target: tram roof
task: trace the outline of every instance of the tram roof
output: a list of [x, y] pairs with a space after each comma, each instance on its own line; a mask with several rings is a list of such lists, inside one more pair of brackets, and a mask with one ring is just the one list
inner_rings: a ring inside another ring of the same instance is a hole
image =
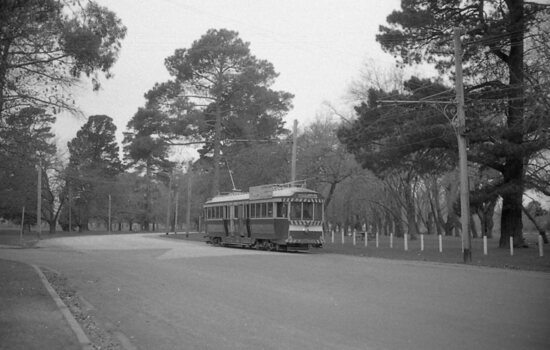
[[269, 185], [250, 188], [250, 192], [233, 192], [225, 194], [221, 194], [207, 200], [205, 204], [221, 203], [239, 201], [249, 201], [262, 200], [274, 198], [280, 198], [291, 197], [297, 193], [317, 194], [317, 192], [303, 187], [287, 187], [281, 188], [274, 185], [272, 186], [270, 192], [268, 189], [270, 185]]

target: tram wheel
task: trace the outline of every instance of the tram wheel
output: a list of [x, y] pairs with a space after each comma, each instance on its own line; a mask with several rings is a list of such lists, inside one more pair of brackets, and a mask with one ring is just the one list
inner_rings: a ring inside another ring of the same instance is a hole
[[281, 245], [277, 244], [276, 246], [277, 250], [276, 248], [277, 251], [286, 252], [287, 250], [287, 246], [285, 245]]
[[252, 244], [252, 248], [258, 250], [262, 249], [262, 245], [260, 241], [256, 240], [255, 239], [253, 246]]

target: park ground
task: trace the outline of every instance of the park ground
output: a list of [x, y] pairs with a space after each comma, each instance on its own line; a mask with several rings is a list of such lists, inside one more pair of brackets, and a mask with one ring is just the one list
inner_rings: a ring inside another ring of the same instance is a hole
[[[31, 266], [10, 260], [0, 260], [0, 302], [3, 306], [0, 321], [0, 349], [35, 349], [52, 348], [75, 349], [82, 348], [71, 334], [59, 312], [54, 312], [55, 304], [42, 286], [36, 273]], [[343, 244], [340, 236], [333, 238], [328, 234], [325, 246], [319, 249], [312, 249], [307, 253], [291, 253], [303, 258], [310, 254], [318, 257], [304, 261], [316, 261], [330, 271], [334, 262], [343, 261], [352, 262], [348, 266], [352, 276], [356, 276], [357, 260], [365, 259], [362, 269], [368, 275], [378, 273], [391, 281], [396, 276], [395, 272], [385, 275], [386, 268], [396, 264], [385, 264], [382, 259], [429, 262], [429, 266], [422, 263], [399, 264], [416, 271], [432, 271], [429, 267], [447, 268], [446, 264], [463, 265], [460, 237], [443, 237], [443, 251], [439, 252], [438, 237], [424, 236], [424, 249], [420, 250], [420, 239], [408, 241], [408, 250], [404, 249], [403, 238], [395, 238], [390, 248], [390, 237], [383, 236], [377, 241], [373, 237], [366, 242], [358, 238], [354, 244], [352, 236], [345, 236]], [[540, 258], [536, 234], [525, 234], [529, 248], [515, 249], [512, 257], [508, 249], [498, 248], [498, 238], [489, 239], [487, 256], [483, 254], [483, 241], [475, 238], [472, 243], [472, 261], [469, 265], [485, 267], [481, 269], [450, 269], [454, 271], [491, 271], [518, 276], [532, 276], [533, 274], [507, 270], [550, 272], [550, 251]], [[112, 325], [107, 326], [94, 318], [93, 307], [90, 312], [74, 287], [69, 284], [67, 278], [51, 270], [45, 269], [43, 273], [87, 334], [94, 349], [127, 349], [120, 344], [130, 341], [121, 332], [113, 332]], [[33, 249], [43, 246], [38, 242], [60, 237], [97, 235], [108, 246], [117, 240], [102, 239], [108, 232], [66, 233], [60, 232], [55, 234], [43, 233], [39, 238], [36, 232], [27, 233], [21, 236], [18, 230], [0, 230], [0, 248], [11, 254], [33, 253]], [[230, 252], [239, 253], [239, 248], [209, 248], [202, 234], [169, 233], [157, 232], [156, 240], [169, 247], [173, 239], [205, 242], [195, 246], [205, 251]], [[122, 241], [118, 235], [117, 250], [122, 242], [129, 242], [140, 237], [132, 232], [121, 232], [129, 235]], [[126, 256], [139, 261], [144, 258], [136, 251]], [[336, 255], [352, 255], [355, 259], [333, 260]], [[290, 264], [294, 258], [279, 260], [279, 264]], [[162, 270], [173, 265], [161, 261]], [[174, 289], [179, 291], [183, 287], [176, 284]], [[116, 274], [116, 281], [120, 282], [121, 275]], [[167, 276], [178, 276], [168, 271]], [[187, 265], [176, 264], [179, 269]], [[159, 283], [146, 283], [147, 287]], [[379, 258], [369, 261], [369, 257]], [[160, 293], [159, 289], [152, 294]]]
[[[375, 238], [369, 238], [366, 247], [364, 240], [357, 238], [354, 244], [351, 236], [345, 236], [343, 245], [340, 236], [335, 236], [333, 244], [331, 234], [325, 236], [325, 246], [320, 249], [311, 249], [308, 253], [317, 254], [339, 254], [399, 260], [408, 260], [440, 263], [463, 264], [462, 244], [460, 237], [443, 237], [442, 252], [439, 252], [439, 244], [437, 236], [424, 236], [424, 250], [421, 250], [421, 243], [419, 238], [408, 241], [408, 250], [405, 251], [403, 238], [393, 238], [393, 247], [390, 247], [390, 237], [380, 235], [377, 248]], [[488, 239], [487, 256], [483, 252], [483, 242], [481, 238], [472, 239], [472, 261], [468, 264], [480, 266], [509, 269], [550, 272], [550, 245], [544, 245], [543, 256], [539, 256], [538, 237], [536, 233], [524, 233], [528, 248], [515, 248], [512, 256], [509, 248], [498, 248], [499, 236]], [[59, 232], [52, 234], [43, 231], [39, 238], [36, 232], [25, 233], [22, 237], [17, 230], [0, 230], [0, 246], [19, 246], [23, 248], [32, 248], [38, 243], [39, 239], [84, 235], [106, 235], [110, 233], [99, 231], [90, 231], [83, 233], [75, 233]], [[189, 235], [181, 233], [167, 235], [163, 232], [159, 232], [159, 236], [171, 239], [178, 239], [198, 241], [205, 241], [204, 236], [196, 232]], [[123, 233], [132, 234], [136, 232], [113, 232], [118, 234]]]

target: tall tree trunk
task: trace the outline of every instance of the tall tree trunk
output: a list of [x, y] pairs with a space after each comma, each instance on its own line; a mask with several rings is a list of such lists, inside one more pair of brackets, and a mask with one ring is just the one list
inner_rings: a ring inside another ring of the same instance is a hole
[[509, 243], [509, 238], [513, 237], [514, 246], [523, 246], [522, 219], [522, 201], [524, 190], [524, 158], [521, 150], [523, 138], [524, 94], [524, 33], [525, 29], [524, 18], [524, 0], [506, 0], [509, 10], [510, 23], [507, 29], [510, 36], [510, 49], [507, 60], [509, 72], [508, 106], [507, 127], [508, 131], [504, 138], [509, 142], [509, 149], [511, 149], [506, 157], [503, 175], [504, 185], [504, 190], [502, 194], [503, 204], [501, 219], [501, 233], [499, 247], [507, 247]]
[[432, 209], [434, 222], [437, 235], [442, 235], [442, 227], [444, 223], [443, 217], [441, 213], [441, 208], [439, 200], [439, 186], [437, 182], [437, 178], [433, 176], [433, 180], [430, 186], [431, 186], [430, 205]]
[[335, 190], [337, 186], [338, 182], [332, 182], [330, 183], [329, 192], [327, 196], [326, 195], [324, 206], [325, 204], [325, 209], [328, 208], [328, 207], [332, 200]]
[[497, 198], [495, 197], [489, 201], [481, 204], [477, 208], [477, 214], [480, 220], [481, 228], [481, 235], [489, 238], [493, 238], [493, 231], [494, 223], [493, 219], [495, 207], [497, 202]]
[[449, 236], [454, 234], [457, 235], [457, 228], [460, 224], [457, 214], [454, 207], [457, 201], [458, 197], [458, 185], [457, 172], [453, 172], [451, 175], [453, 177], [450, 182], [448, 187], [446, 189], [446, 198], [447, 216], [447, 220], [445, 223], [445, 234]]

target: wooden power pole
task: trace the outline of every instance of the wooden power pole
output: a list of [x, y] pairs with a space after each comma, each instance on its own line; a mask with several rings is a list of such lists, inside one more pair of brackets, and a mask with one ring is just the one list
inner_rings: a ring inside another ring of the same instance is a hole
[[42, 198], [41, 194], [42, 190], [42, 160], [40, 160], [39, 163], [38, 168], [37, 189], [37, 223], [38, 235], [38, 239], [41, 239], [41, 221], [42, 207], [41, 202]]
[[461, 204], [461, 216], [463, 255], [464, 262], [467, 263], [472, 261], [470, 225], [470, 211], [469, 192], [468, 175], [467, 152], [467, 141], [465, 135], [465, 123], [464, 100], [462, 61], [461, 28], [454, 28], [454, 35], [455, 57], [455, 70], [456, 80], [455, 84], [457, 104], [457, 136], [459, 155], [460, 198]]
[[297, 150], [297, 124], [298, 124], [297, 120], [294, 120], [293, 128], [292, 149], [291, 171], [291, 182], [295, 182], [296, 180], [296, 162], [297, 154], [296, 156]]

